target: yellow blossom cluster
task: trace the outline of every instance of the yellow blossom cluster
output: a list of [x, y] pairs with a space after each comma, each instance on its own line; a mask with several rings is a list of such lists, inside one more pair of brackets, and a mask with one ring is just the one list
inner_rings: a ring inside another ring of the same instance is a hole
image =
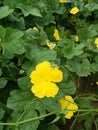
[[56, 45], [56, 44], [51, 42], [48, 40], [46, 40], [46, 44], [50, 49], [54, 49]]
[[73, 115], [78, 109], [78, 108], [77, 104], [74, 103], [74, 100], [71, 96], [67, 95], [65, 97], [59, 100], [59, 104], [60, 103], [63, 110], [67, 110], [67, 112], [65, 116], [65, 118], [70, 119]]
[[54, 83], [56, 82], [60, 82], [62, 80], [63, 76], [61, 69], [60, 71], [59, 68], [57, 66], [53, 66], [49, 63], [51, 62], [45, 61], [41, 63], [40, 63], [36, 66], [36, 70], [32, 71], [30, 75], [31, 82], [33, 85], [31, 89], [32, 93], [37, 97], [42, 98], [46, 96], [47, 97], [53, 97], [58, 93], [59, 89], [59, 87]]

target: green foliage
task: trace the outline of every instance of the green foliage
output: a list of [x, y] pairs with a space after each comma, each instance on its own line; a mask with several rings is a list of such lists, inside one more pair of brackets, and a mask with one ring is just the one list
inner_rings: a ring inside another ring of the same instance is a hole
[[[98, 129], [98, 121], [97, 117], [98, 111], [98, 94], [97, 90], [98, 80], [98, 43], [95, 44], [95, 41], [98, 37], [98, 4], [97, 0], [79, 0], [71, 1], [73, 0], [68, 0], [64, 3], [60, 3], [59, 0], [1, 0], [0, 3], [0, 130], [59, 130], [65, 121], [64, 127], [67, 127], [66, 119], [64, 117], [68, 110], [62, 110], [60, 103], [57, 101], [61, 98], [63, 98], [67, 95], [73, 96], [74, 99], [79, 108], [78, 112], [74, 115], [71, 121], [68, 129], [73, 130], [75, 129], [82, 130], [85, 128], [87, 130]], [[59, 91], [55, 97], [45, 97], [41, 99], [36, 97], [31, 91], [32, 85], [30, 81], [30, 75], [33, 70], [35, 70], [37, 64], [44, 61], [49, 61], [53, 66], [57, 66], [63, 73], [63, 79], [60, 83], [56, 83], [59, 88]], [[70, 10], [74, 7], [79, 7], [79, 12], [75, 14], [70, 14]], [[58, 29], [60, 40], [56, 40], [54, 36], [54, 29]], [[46, 40], [49, 40], [50, 46], [46, 44]], [[78, 123], [82, 124], [81, 127], [76, 125]], [[51, 49], [52, 44], [56, 46]], [[76, 36], [79, 36], [77, 41]], [[34, 26], [37, 30], [33, 28]]]
[[0, 7], [0, 19], [1, 19], [7, 16], [14, 11], [13, 9], [9, 9], [9, 6], [2, 6], [4, 7]]

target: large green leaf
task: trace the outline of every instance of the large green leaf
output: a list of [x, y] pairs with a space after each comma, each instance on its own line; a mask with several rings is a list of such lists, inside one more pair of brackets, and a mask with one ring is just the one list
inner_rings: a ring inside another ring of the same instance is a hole
[[70, 80], [68, 80], [64, 83], [60, 83], [60, 90], [63, 94], [64, 96], [67, 95], [73, 95], [76, 91], [76, 87], [75, 83]]
[[72, 59], [67, 61], [66, 66], [71, 72], [75, 72], [77, 75], [81, 76], [81, 77], [90, 75], [92, 71], [91, 65], [88, 59], [87, 58], [81, 59], [76, 57]]
[[13, 58], [15, 54], [23, 54], [25, 51], [24, 42], [21, 37], [23, 36], [23, 32], [16, 29], [8, 28], [6, 28], [6, 33], [3, 44], [3, 49], [4, 57], [9, 59]]
[[25, 90], [30, 90], [31, 85], [30, 80], [30, 78], [28, 77], [22, 77], [18, 79], [18, 85], [20, 89]]
[[[28, 122], [26, 124], [26, 122], [20, 125], [20, 130], [37, 130], [39, 124], [39, 120], [35, 120]], [[36, 118], [38, 116], [36, 111], [33, 109], [31, 109], [25, 113], [21, 120], [22, 121], [27, 120], [32, 118]]]
[[38, 8], [37, 10], [37, 8], [32, 6], [33, 5], [28, 4], [30, 5], [19, 4], [17, 7], [21, 9], [25, 17], [26, 16], [30, 15], [30, 14], [35, 16], [42, 17], [40, 12]]
[[30, 91], [23, 91], [16, 90], [12, 91], [9, 98], [8, 99], [7, 103], [7, 107], [13, 110], [24, 110], [25, 107], [28, 106], [29, 103], [33, 101], [34, 96], [33, 95]]
[[97, 36], [97, 32], [93, 25], [89, 25], [91, 26], [85, 26], [78, 29], [77, 30], [78, 35], [80, 40], [84, 40], [83, 41], [93, 37], [96, 36]]
[[44, 48], [43, 46], [43, 48], [31, 46], [28, 50], [27, 54], [26, 52], [26, 57], [32, 61], [36, 64], [43, 61], [48, 60], [46, 61], [51, 61], [55, 60], [57, 55], [56, 52], [57, 51], [51, 50], [47, 49], [49, 48]]
[[40, 100], [40, 101], [46, 109], [47, 110], [50, 112], [57, 111], [55, 110], [60, 110], [61, 108], [61, 107], [58, 101], [53, 98], [44, 98]]
[[65, 46], [64, 51], [64, 57], [67, 57], [65, 58], [70, 59], [74, 57], [74, 56], [78, 56], [83, 53], [83, 49], [85, 46], [81, 44], [77, 45], [71, 44], [67, 46]]
[[0, 19], [1, 19], [7, 16], [14, 11], [13, 9], [9, 9], [9, 6], [3, 6], [1, 7], [0, 8]]

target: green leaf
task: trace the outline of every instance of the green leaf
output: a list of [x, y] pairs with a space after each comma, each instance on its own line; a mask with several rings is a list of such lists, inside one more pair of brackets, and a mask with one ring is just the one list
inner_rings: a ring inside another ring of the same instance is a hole
[[64, 83], [60, 83], [59, 87], [60, 85], [60, 90], [63, 94], [64, 96], [67, 95], [72, 95], [76, 92], [76, 88], [75, 83], [74, 83], [70, 80], [68, 80]]
[[48, 10], [49, 10], [49, 12], [60, 14], [63, 14], [66, 10], [67, 9], [63, 7], [65, 6], [60, 6], [59, 1], [55, 0], [52, 1], [48, 0], [46, 2]]
[[10, 97], [8, 99], [7, 103], [7, 107], [13, 110], [24, 110], [24, 109], [29, 103], [33, 101], [34, 96], [33, 95], [30, 91], [23, 91], [15, 90], [10, 93]]
[[[80, 114], [81, 116], [82, 117], [78, 117], [78, 119], [77, 119], [79, 123], [82, 123], [84, 125], [85, 129], [86, 130], [93, 130], [94, 120], [95, 117], [93, 116], [95, 116], [93, 112], [89, 112], [88, 110], [88, 113], [84, 113]], [[82, 115], [82, 114], [83, 114], [84, 115]]]
[[[36, 120], [36, 119], [32, 121], [26, 123], [26, 122], [20, 125], [20, 130], [37, 130], [39, 124], [39, 120]], [[36, 111], [33, 109], [31, 109], [25, 113], [21, 120], [22, 121], [27, 120], [32, 118], [32, 119], [37, 117], [38, 116]]]
[[3, 47], [4, 51], [3, 49], [4, 55], [4, 57], [9, 59], [13, 58], [15, 54], [23, 54], [25, 51], [24, 42], [21, 37], [23, 36], [23, 32], [16, 29], [8, 28], [6, 28], [6, 33], [4, 41], [5, 40], [3, 43], [4, 49]]
[[4, 5], [8, 5], [12, 7], [13, 8], [15, 8], [17, 4], [21, 3], [22, 2], [24, 1], [20, 0], [13, 0], [15, 1], [11, 0], [4, 0]]
[[5, 35], [6, 33], [6, 29], [2, 26], [0, 24], [0, 35], [1, 43], [3, 39], [4, 40]]
[[49, 48], [44, 48], [43, 46], [43, 48], [31, 46], [29, 50], [28, 48], [28, 51], [26, 55], [26, 57], [32, 61], [36, 64], [43, 61], [48, 60], [46, 61], [51, 61], [55, 60], [57, 55], [56, 52], [57, 51], [51, 50], [47, 49]]
[[98, 72], [98, 56], [95, 56], [95, 63], [94, 61], [91, 65], [93, 70], [97, 72]]
[[80, 40], [84, 41], [95, 36], [97, 36], [97, 32], [94, 26], [92, 25], [91, 24], [88, 28], [88, 26], [82, 27], [77, 30], [77, 34], [78, 34]]
[[55, 110], [60, 110], [61, 108], [61, 106], [58, 101], [53, 98], [44, 98], [40, 100], [40, 101], [46, 109], [47, 110], [50, 112], [57, 111]]
[[2, 6], [4, 7], [0, 7], [0, 19], [1, 19], [7, 16], [14, 11], [13, 9], [9, 9], [9, 6]]
[[5, 111], [3, 108], [0, 108], [0, 120], [4, 117]]
[[71, 44], [67, 46], [65, 46], [64, 51], [64, 57], [67, 57], [65, 58], [70, 59], [74, 57], [74, 56], [78, 56], [83, 53], [83, 49], [85, 46], [81, 44], [77, 45]]
[[91, 104], [93, 99], [92, 97], [78, 97], [80, 98], [76, 99], [77, 103], [79, 104], [80, 108], [89, 108], [87, 109], [92, 108], [93, 108]]
[[83, 7], [85, 8], [90, 12], [97, 10], [98, 10], [98, 3], [97, 5], [94, 1], [94, 3], [87, 4]]
[[35, 64], [34, 64], [32, 60], [32, 62], [27, 60], [22, 66], [22, 67], [26, 72], [27, 75], [30, 76], [30, 74], [35, 68]]
[[26, 77], [22, 77], [18, 79], [18, 85], [21, 90], [30, 90], [31, 87], [30, 78], [25, 76]]
[[92, 71], [91, 65], [88, 59], [87, 58], [83, 58], [81, 59], [77, 57], [72, 58], [74, 59], [69, 60], [66, 62], [66, 66], [71, 72], [75, 72], [77, 75], [81, 76], [81, 77], [90, 75]]
[[19, 4], [17, 7], [21, 9], [25, 17], [26, 16], [30, 15], [30, 14], [35, 16], [42, 17], [40, 12], [38, 8], [37, 10], [37, 8], [32, 6], [33, 5], [27, 5]]
[[86, 129], [87, 130], [92, 130], [93, 126], [93, 118], [91, 117], [90, 117], [86, 118], [86, 120], [84, 121], [84, 125]]
[[0, 88], [4, 88], [6, 86], [7, 82], [8, 81], [4, 78], [0, 78]]

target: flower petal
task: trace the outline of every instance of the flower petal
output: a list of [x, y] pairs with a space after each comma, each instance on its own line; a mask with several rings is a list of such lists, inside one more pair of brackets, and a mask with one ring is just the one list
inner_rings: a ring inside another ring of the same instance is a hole
[[34, 84], [31, 89], [32, 93], [34, 93], [35, 96], [39, 98], [41, 98], [45, 97], [46, 91], [45, 87], [47, 87], [43, 85], [45, 84], [41, 83], [39, 84]]
[[48, 82], [47, 84], [46, 97], [53, 97], [57, 94], [59, 90], [58, 86], [54, 83]]
[[72, 102], [73, 104], [74, 100], [71, 96], [67, 95], [66, 94], [65, 99], [66, 101], [71, 103]]
[[73, 116], [73, 112], [69, 111], [68, 112], [65, 116], [65, 118], [69, 119]]
[[64, 100], [66, 99], [61, 98], [63, 99], [59, 99], [59, 103], [61, 104], [62, 109], [65, 109], [66, 105], [67, 107], [68, 102], [66, 101]]
[[32, 71], [31, 76], [30, 74], [31, 83], [38, 83], [42, 81], [42, 79], [38, 72], [36, 71]]
[[57, 68], [59, 67], [51, 67], [50, 75], [49, 73], [48, 75], [48, 79], [53, 82], [60, 82], [63, 78], [63, 73]]
[[36, 70], [37, 72], [40, 76], [40, 78], [44, 80], [44, 81], [48, 79], [48, 74], [50, 73], [51, 69], [51, 64], [47, 61], [43, 61], [45, 62], [40, 63], [36, 66]]

